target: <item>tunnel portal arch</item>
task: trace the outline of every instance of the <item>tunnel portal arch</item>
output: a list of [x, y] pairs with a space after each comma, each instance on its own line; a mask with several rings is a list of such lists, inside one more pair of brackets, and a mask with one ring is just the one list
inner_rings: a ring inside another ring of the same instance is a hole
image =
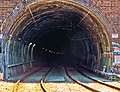
[[93, 70], [98, 69], [98, 70], [102, 70], [105, 65], [108, 72], [110, 70], [111, 62], [111, 54], [112, 50], [111, 45], [111, 41], [110, 32], [98, 16], [89, 9], [80, 3], [74, 2], [76, 1], [60, 0], [50, 0], [48, 1], [41, 1], [30, 5], [22, 12], [18, 15], [14, 21], [14, 22], [10, 29], [6, 32], [7, 34], [5, 37], [3, 46], [3, 56], [4, 78], [7, 79], [16, 74], [23, 71], [27, 71], [28, 69], [33, 67], [37, 65], [42, 66], [47, 66], [45, 65], [51, 66], [58, 65], [67, 64], [69, 63], [70, 65], [76, 63], [86, 67]]

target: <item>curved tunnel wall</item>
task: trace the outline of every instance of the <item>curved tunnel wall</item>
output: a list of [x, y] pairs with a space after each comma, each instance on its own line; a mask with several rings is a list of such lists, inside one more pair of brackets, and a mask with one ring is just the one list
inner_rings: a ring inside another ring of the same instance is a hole
[[[28, 8], [19, 14], [11, 27], [11, 29], [7, 32], [8, 36], [6, 36], [5, 49], [4, 48], [5, 56], [5, 66], [4, 74], [5, 78], [8, 78], [22, 71], [27, 71], [28, 69], [33, 67], [37, 65], [42, 66], [48, 66], [67, 65], [69, 66], [75, 63], [88, 67], [90, 69], [97, 69], [102, 70], [103, 66], [107, 66], [107, 70], [109, 70], [111, 61], [111, 56], [110, 58], [108, 54], [105, 53], [111, 52], [111, 41], [108, 30], [107, 29], [102, 22], [92, 11], [88, 9], [84, 6], [82, 4], [71, 1], [51, 0], [53, 1], [42, 1], [38, 3], [31, 4]], [[30, 13], [29, 9], [31, 9], [33, 16]], [[108, 65], [106, 64], [109, 63]]]

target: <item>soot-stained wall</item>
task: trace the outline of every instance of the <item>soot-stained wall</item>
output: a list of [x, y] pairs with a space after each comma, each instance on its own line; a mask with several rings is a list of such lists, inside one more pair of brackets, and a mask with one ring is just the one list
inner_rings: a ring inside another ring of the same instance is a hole
[[[95, 15], [92, 11], [88, 9], [84, 6], [79, 3], [72, 1], [50, 0], [52, 1], [42, 1], [38, 3], [31, 4], [26, 10], [18, 15], [11, 28], [8, 33], [9, 34], [7, 38], [4, 40], [9, 40], [4, 43], [5, 47], [5, 64], [9, 67], [6, 67], [4, 72], [11, 75], [8, 76], [12, 76], [11, 72], [10, 71], [19, 67], [18, 71], [15, 72], [21, 72], [22, 70], [27, 71], [28, 69], [33, 67], [37, 65], [42, 66], [52, 66], [67, 65], [69, 66], [77, 63], [83, 66], [85, 66], [91, 69], [97, 69], [102, 70], [103, 66], [105, 66], [108, 68], [105, 70], [109, 70], [111, 64], [107, 65], [108, 62], [111, 63], [111, 58], [107, 52], [111, 52], [111, 41], [108, 30], [107, 29], [99, 18], [99, 17]], [[30, 11], [32, 11], [32, 15], [31, 15]]]

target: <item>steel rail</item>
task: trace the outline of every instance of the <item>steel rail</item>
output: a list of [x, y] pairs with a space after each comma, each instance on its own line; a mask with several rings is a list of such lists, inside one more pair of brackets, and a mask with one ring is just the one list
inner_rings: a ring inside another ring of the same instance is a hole
[[[98, 83], [106, 86], [112, 88], [116, 90], [119, 90], [120, 92], [120, 88], [118, 87], [116, 87], [114, 86], [101, 81], [93, 78], [85, 74], [78, 69], [79, 68], [74, 67], [79, 73], [88, 78]], [[85, 70], [86, 70], [86, 69], [85, 68]]]
[[44, 92], [49, 92], [49, 90], [45, 87], [44, 82], [47, 76], [53, 68], [52, 66], [42, 77], [40, 81], [40, 85], [43, 91]]
[[78, 81], [71, 77], [66, 68], [65, 66], [65, 72], [66, 74], [71, 80], [80, 85], [93, 92], [100, 92], [100, 91], [86, 85], [79, 81]]
[[40, 70], [44, 68], [42, 67], [43, 68], [39, 68], [26, 75], [21, 79], [16, 82], [13, 88], [13, 91], [11, 92], [17, 92], [19, 88], [20, 82], [21, 82], [28, 78]]

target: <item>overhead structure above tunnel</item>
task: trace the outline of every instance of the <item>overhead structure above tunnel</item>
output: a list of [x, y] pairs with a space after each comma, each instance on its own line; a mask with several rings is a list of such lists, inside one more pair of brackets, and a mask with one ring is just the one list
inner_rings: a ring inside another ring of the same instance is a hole
[[[105, 67], [106, 65], [106, 71], [109, 71], [111, 64], [111, 54], [112, 50], [111, 45], [111, 39], [109, 33], [109, 31], [104, 24], [95, 13], [94, 13], [89, 9], [80, 3], [80, 2], [64, 0], [48, 0], [44, 1], [41, 1], [30, 5], [22, 12], [17, 16], [9, 31], [5, 32], [5, 36], [3, 52], [4, 52], [4, 75], [5, 79], [6, 79], [22, 71], [27, 71], [28, 69], [33, 67], [37, 65], [42, 66], [47, 66], [72, 65], [76, 63], [89, 68], [90, 69], [94, 70], [95, 69], [102, 70], [104, 65]], [[16, 73], [12, 72], [14, 70]]]

